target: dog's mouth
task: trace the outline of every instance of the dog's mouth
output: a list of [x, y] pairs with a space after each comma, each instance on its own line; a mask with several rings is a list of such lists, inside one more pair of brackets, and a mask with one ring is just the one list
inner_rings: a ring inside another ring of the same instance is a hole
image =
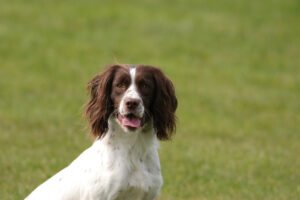
[[134, 129], [141, 128], [143, 125], [143, 118], [139, 117], [136, 115], [132, 113], [127, 114], [123, 115], [122, 116], [119, 112], [117, 115], [117, 119], [122, 126], [127, 128], [131, 130], [136, 130]]

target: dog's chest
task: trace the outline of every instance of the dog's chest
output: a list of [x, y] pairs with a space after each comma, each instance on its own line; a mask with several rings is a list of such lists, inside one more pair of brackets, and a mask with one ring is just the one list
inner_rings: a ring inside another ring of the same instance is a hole
[[158, 189], [156, 185], [160, 185], [159, 174], [154, 174], [146, 170], [142, 162], [136, 168], [122, 169], [117, 169], [112, 174], [110, 178], [110, 188], [111, 194], [108, 196], [113, 196], [112, 200], [113, 199], [117, 200], [136, 199], [142, 199], [146, 196], [156, 192]]
[[99, 191], [107, 193], [101, 195], [108, 196], [111, 200], [142, 199], [153, 199], [158, 192], [162, 184], [162, 179], [160, 171], [160, 166], [158, 156], [156, 151], [153, 147], [153, 151], [147, 151], [147, 153], [141, 153], [145, 151], [144, 150], [137, 148], [123, 150], [125, 149], [118, 147], [109, 148], [111, 149], [104, 149], [101, 151], [102, 157], [101, 170], [102, 168], [101, 176], [98, 180], [94, 180], [96, 189], [98, 185], [100, 189], [101, 188], [107, 188], [104, 190]]

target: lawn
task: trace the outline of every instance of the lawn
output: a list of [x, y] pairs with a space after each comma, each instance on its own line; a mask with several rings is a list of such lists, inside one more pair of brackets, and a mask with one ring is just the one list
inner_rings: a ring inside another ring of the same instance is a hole
[[296, 0], [172, 0], [121, 1], [63, 0], [0, 0], [0, 199], [9, 200], [22, 199], [40, 183], [64, 167], [93, 142], [86, 127], [86, 121], [82, 115], [83, 108], [88, 96], [86, 89], [87, 82], [108, 63], [142, 63], [160, 66], [174, 82], [179, 102], [177, 132], [171, 141], [161, 143], [160, 152], [164, 183], [159, 200], [295, 200], [300, 198], [300, 2]]

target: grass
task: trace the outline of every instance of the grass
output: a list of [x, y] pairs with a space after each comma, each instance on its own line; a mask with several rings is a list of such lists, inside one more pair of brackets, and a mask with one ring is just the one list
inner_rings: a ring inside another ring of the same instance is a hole
[[82, 116], [83, 106], [87, 99], [86, 84], [94, 74], [102, 70], [106, 63], [146, 63], [160, 66], [174, 82], [179, 101], [177, 133], [171, 142], [161, 143], [160, 154], [165, 183], [160, 196], [160, 200], [230, 200], [234, 199], [249, 200], [286, 200], [298, 199], [300, 195], [300, 67], [300, 25], [300, 3], [296, 0], [268, 0], [264, 1], [228, 0], [192, 0], [160, 1], [156, 0], [136, 1], [108, 1], [78, 0], [74, 1], [0, 0], [0, 172], [0, 197], [7, 200], [22, 199], [41, 182], [68, 164], [92, 142], [87, 134], [86, 123]]

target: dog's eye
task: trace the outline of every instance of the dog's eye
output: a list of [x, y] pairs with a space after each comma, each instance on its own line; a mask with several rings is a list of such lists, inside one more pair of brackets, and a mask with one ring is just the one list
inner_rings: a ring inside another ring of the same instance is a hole
[[116, 87], [123, 89], [126, 88], [126, 84], [123, 82], [121, 82], [117, 84]]
[[142, 88], [140, 89], [145, 89], [149, 88], [149, 85], [147, 83], [143, 82], [144, 83], [141, 83], [140, 87]]

